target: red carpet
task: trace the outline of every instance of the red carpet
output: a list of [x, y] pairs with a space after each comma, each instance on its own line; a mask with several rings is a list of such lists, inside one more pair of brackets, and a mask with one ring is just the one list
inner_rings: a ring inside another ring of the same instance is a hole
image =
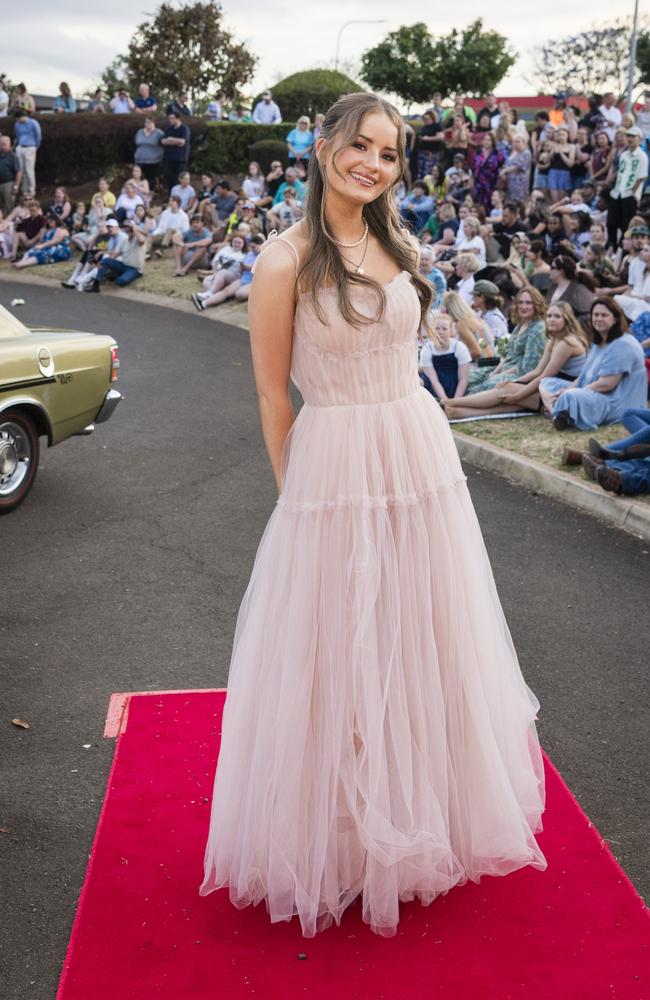
[[198, 896], [224, 692], [184, 692], [133, 696], [128, 704], [128, 724], [119, 739], [56, 1000], [213, 1000], [317, 998], [321, 1000], [578, 1000], [650, 1000], [650, 922], [647, 908], [546, 757], [547, 807], [539, 842], [550, 863], [545, 873], [528, 869], [456, 888], [425, 908], [416, 903], [404, 904], [396, 938], [378, 938], [362, 923], [358, 904], [347, 910], [340, 928], [333, 926], [313, 939], [302, 939], [298, 922], [270, 925], [264, 904], [237, 911], [223, 889], [204, 898]]

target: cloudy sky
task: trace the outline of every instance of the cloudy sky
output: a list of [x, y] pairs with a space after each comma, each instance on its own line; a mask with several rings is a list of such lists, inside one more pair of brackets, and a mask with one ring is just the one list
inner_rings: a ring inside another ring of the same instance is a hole
[[[245, 41], [260, 60], [253, 86], [253, 93], [290, 73], [315, 66], [333, 65], [340, 28], [350, 19], [379, 18], [386, 23], [349, 25], [342, 33], [340, 52], [344, 70], [354, 69], [362, 52], [401, 25], [426, 20], [433, 34], [442, 34], [482, 16], [485, 26], [505, 34], [519, 55], [517, 64], [499, 88], [501, 95], [535, 93], [530, 77], [532, 49], [538, 42], [587, 28], [612, 16], [612, 0], [580, 0], [572, 4], [562, 0], [546, 0], [541, 5], [514, 5], [511, 0], [495, 0], [488, 6], [481, 0], [463, 0], [455, 4], [438, 1], [424, 6], [419, 0], [374, 0], [373, 4], [343, 0], [312, 0], [298, 4], [282, 0], [223, 0], [226, 24], [239, 41]], [[134, 28], [154, 11], [158, 0], [111, 0], [107, 3], [82, 3], [76, 0], [24, 0], [3, 17], [0, 38], [0, 69], [15, 82], [23, 80], [33, 93], [56, 94], [61, 79], [67, 80], [75, 94], [83, 94], [118, 53], [125, 51]], [[632, 12], [634, 0], [625, 0], [616, 13]]]

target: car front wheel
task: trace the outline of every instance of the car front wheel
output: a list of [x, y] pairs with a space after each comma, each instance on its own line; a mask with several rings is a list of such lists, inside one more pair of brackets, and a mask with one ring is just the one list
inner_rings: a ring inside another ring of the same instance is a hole
[[33, 420], [23, 412], [16, 410], [8, 410], [0, 413], [0, 514], [7, 513], [13, 510], [24, 500], [32, 486], [37, 473], [39, 457], [39, 438], [37, 429]]

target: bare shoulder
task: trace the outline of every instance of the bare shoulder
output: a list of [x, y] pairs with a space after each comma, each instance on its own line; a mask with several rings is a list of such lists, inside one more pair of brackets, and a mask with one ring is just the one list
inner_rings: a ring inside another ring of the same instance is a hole
[[308, 247], [309, 241], [305, 220], [301, 220], [283, 231], [281, 243], [284, 241], [290, 242], [296, 252], [300, 267], [303, 264]]

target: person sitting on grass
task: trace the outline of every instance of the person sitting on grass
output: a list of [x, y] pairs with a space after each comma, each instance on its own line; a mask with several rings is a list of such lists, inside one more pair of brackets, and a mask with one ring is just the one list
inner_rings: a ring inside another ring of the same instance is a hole
[[192, 294], [192, 300], [196, 308], [201, 311], [210, 306], [217, 305], [226, 299], [228, 295], [221, 295], [229, 284], [239, 281], [246, 252], [246, 241], [242, 234], [234, 233], [229, 244], [224, 244], [217, 252], [213, 258], [211, 272], [203, 278], [203, 292]]
[[575, 380], [583, 367], [589, 347], [588, 337], [568, 304], [560, 303], [549, 307], [546, 316], [546, 329], [547, 337], [542, 356], [534, 368], [517, 379], [501, 381], [494, 387], [466, 397], [459, 403], [447, 404], [445, 411], [449, 419], [523, 411], [539, 412], [540, 407], [539, 384], [542, 378], [556, 376], [568, 383]]
[[456, 333], [468, 349], [473, 361], [479, 363], [484, 360], [492, 361], [496, 357], [491, 332], [488, 326], [461, 297], [456, 291], [448, 291], [443, 295], [441, 307], [443, 313], [447, 313], [452, 319]]
[[70, 232], [77, 235], [85, 230], [87, 223], [87, 212], [85, 202], [79, 200], [76, 205], [70, 220]]
[[120, 257], [103, 256], [101, 260], [95, 276], [92, 283], [83, 285], [84, 291], [88, 292], [99, 293], [101, 282], [109, 276], [115, 276], [115, 282], [117, 286], [124, 287], [132, 283], [141, 277], [145, 268], [146, 236], [138, 228], [136, 222], [132, 220], [124, 220], [122, 231], [127, 235], [127, 243]]
[[245, 301], [249, 298], [252, 281], [254, 265], [262, 247], [266, 241], [264, 235], [256, 234], [251, 238], [250, 247], [244, 255], [240, 265], [241, 269], [239, 277], [226, 284], [221, 290], [214, 293], [195, 293], [191, 299], [198, 310], [202, 311], [209, 306], [217, 305], [230, 298], [234, 298], [238, 302]]
[[542, 356], [545, 344], [545, 329], [544, 320], [546, 309], [543, 298], [537, 289], [526, 287], [519, 290], [515, 296], [511, 312], [511, 318], [515, 325], [507, 342], [504, 354], [496, 367], [488, 368], [478, 368], [470, 373], [468, 393], [472, 394], [486, 389], [495, 388], [501, 381], [518, 378], [535, 368]]
[[282, 199], [278, 204], [274, 204], [272, 208], [268, 210], [266, 222], [268, 233], [274, 228], [280, 233], [287, 229], [304, 217], [304, 209], [301, 201], [297, 200], [297, 192], [295, 188], [285, 186]]
[[510, 336], [507, 319], [502, 311], [504, 301], [496, 284], [486, 279], [481, 279], [473, 284], [471, 296], [471, 305], [476, 314], [486, 323], [490, 331], [492, 344], [496, 344], [500, 340], [506, 341]]
[[179, 174], [178, 183], [173, 186], [171, 190], [171, 195], [179, 197], [181, 201], [181, 208], [190, 215], [194, 214], [198, 202], [196, 192], [191, 183], [191, 176], [188, 171], [184, 171]]
[[619, 421], [624, 410], [631, 408], [641, 408], [646, 405], [647, 381], [643, 350], [634, 337], [627, 332], [627, 321], [621, 307], [609, 298], [600, 297], [593, 300], [590, 316], [593, 343], [581, 373], [574, 385], [567, 386], [560, 378], [543, 378], [540, 384], [540, 395], [556, 429], [563, 430], [574, 427], [580, 430], [588, 430]]
[[[98, 183], [98, 189], [97, 193], [102, 196], [105, 206], [112, 210], [114, 209], [117, 201], [115, 194], [110, 190], [110, 183], [107, 177], [100, 177]], [[95, 194], [91, 200], [94, 200]]]
[[[126, 239], [120, 230], [116, 218], [111, 219], [111, 226], [107, 225], [109, 220], [100, 218], [93, 234], [86, 242], [84, 247], [79, 247], [82, 251], [81, 256], [69, 277], [61, 282], [61, 286], [66, 289], [75, 289], [82, 292], [84, 284], [94, 278], [100, 259], [107, 253], [115, 250], [115, 256], [119, 255], [119, 241], [123, 239], [122, 249], [126, 247]], [[101, 195], [98, 200], [102, 206]]]
[[47, 213], [45, 230], [40, 240], [28, 249], [22, 258], [14, 263], [15, 268], [20, 269], [35, 265], [49, 264], [69, 260], [71, 256], [70, 239], [69, 231], [54, 212]]
[[577, 454], [588, 478], [597, 483], [605, 490], [620, 494], [633, 495], [650, 493], [650, 409], [626, 409], [621, 418], [621, 422], [630, 433], [629, 436], [603, 447], [594, 437], [588, 441], [588, 453], [575, 453], [566, 448], [564, 459], [567, 464], [578, 464], [574, 461], [567, 461], [567, 451], [570, 456]]
[[135, 183], [129, 180], [125, 183], [124, 188], [117, 201], [115, 208], [114, 213], [121, 225], [126, 220], [131, 220], [138, 205], [145, 205], [136, 188]]
[[197, 213], [191, 217], [191, 226], [183, 233], [175, 233], [172, 238], [172, 243], [174, 250], [176, 268], [173, 277], [185, 276], [190, 270], [198, 268], [206, 264], [208, 250], [213, 240], [212, 232], [205, 227], [201, 215]]
[[431, 311], [436, 312], [440, 309], [443, 296], [447, 289], [447, 284], [445, 276], [441, 270], [436, 266], [434, 251], [430, 246], [426, 245], [420, 247], [420, 252], [418, 268], [420, 274], [428, 280], [433, 285], [434, 295], [431, 305]]
[[173, 236], [178, 233], [182, 234], [190, 228], [190, 221], [187, 213], [182, 210], [180, 198], [176, 196], [171, 196], [167, 207], [163, 210], [150, 234], [150, 247], [156, 248], [154, 252], [156, 257], [163, 258], [164, 249], [171, 245]]
[[[13, 240], [12, 251], [10, 259], [13, 261], [40, 242], [45, 232], [46, 221], [42, 213], [40, 203], [30, 198], [26, 203], [28, 214], [15, 221], [13, 229]], [[20, 207], [13, 211], [23, 211]]]
[[47, 206], [47, 213], [52, 213], [56, 215], [61, 223], [67, 226], [69, 225], [72, 212], [72, 205], [65, 188], [66, 187], [58, 186], [55, 191], [53, 200]]
[[462, 397], [466, 389], [471, 357], [469, 350], [454, 334], [453, 322], [449, 314], [439, 313], [433, 316], [433, 327], [437, 342], [427, 337], [421, 350], [418, 364], [421, 384], [443, 404], [451, 399]]

